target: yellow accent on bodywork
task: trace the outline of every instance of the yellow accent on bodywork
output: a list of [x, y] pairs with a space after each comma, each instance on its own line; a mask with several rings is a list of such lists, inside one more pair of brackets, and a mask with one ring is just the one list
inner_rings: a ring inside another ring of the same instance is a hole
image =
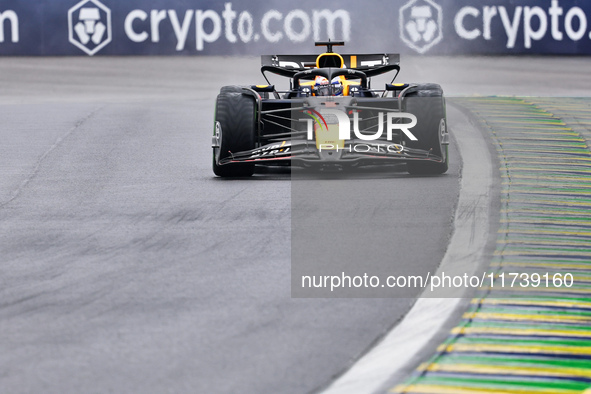
[[344, 65], [344, 61], [343, 57], [339, 54], [335, 53], [323, 53], [319, 55], [316, 60], [316, 67], [319, 68], [320, 68], [319, 63], [320, 65], [320, 60], [322, 57], [329, 56], [336, 56], [340, 58], [340, 60], [341, 64], [339, 68], [342, 68]]

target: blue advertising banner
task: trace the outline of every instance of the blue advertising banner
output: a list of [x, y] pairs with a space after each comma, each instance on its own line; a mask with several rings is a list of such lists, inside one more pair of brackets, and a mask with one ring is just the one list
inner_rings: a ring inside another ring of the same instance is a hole
[[296, 3], [278, 0], [264, 1], [164, 0], [38, 0], [33, 3], [29, 0], [0, 0], [0, 55], [217, 55], [277, 53], [302, 53], [312, 51], [313, 40], [338, 39], [347, 41], [347, 51], [370, 52], [391, 52], [440, 55], [461, 54], [552, 54], [591, 55], [591, 2], [587, 0], [484, 0], [477, 2], [465, 0], [389, 0], [351, 1], [303, 0]]

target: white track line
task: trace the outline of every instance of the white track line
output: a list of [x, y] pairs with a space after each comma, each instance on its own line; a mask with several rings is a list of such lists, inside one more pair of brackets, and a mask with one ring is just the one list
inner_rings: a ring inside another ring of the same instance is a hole
[[[489, 233], [489, 214], [493, 182], [493, 165], [487, 145], [481, 134], [465, 115], [448, 105], [448, 120], [463, 160], [459, 200], [455, 215], [454, 230], [449, 246], [436, 274], [456, 275], [471, 274], [475, 272], [483, 256]], [[348, 371], [333, 382], [323, 393], [328, 394], [356, 394], [373, 393], [381, 388], [395, 375], [399, 376], [403, 374], [407, 365], [438, 333], [442, 326], [460, 305], [461, 299], [467, 290], [462, 288], [438, 295], [448, 298], [423, 298], [434, 296], [427, 288], [403, 320], [390, 331], [381, 342], [355, 363]]]

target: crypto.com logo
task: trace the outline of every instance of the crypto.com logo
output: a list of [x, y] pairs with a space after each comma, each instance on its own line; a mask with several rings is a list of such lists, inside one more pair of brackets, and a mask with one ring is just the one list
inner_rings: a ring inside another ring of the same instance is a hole
[[97, 0], [83, 0], [73, 7], [68, 12], [68, 20], [69, 42], [73, 44], [82, 50], [90, 56], [94, 55], [112, 41], [111, 10]]
[[443, 36], [442, 29], [442, 10], [440, 6], [432, 0], [412, 0], [401, 8], [399, 14], [400, 35], [402, 40], [411, 48], [422, 54], [427, 51], [442, 40]]
[[[395, 112], [388, 112], [385, 116], [384, 112], [379, 112], [378, 116], [377, 131], [373, 134], [362, 133], [359, 128], [359, 124], [360, 120], [358, 112], [354, 110], [352, 120], [343, 110], [324, 108], [319, 111], [311, 109], [304, 111], [311, 119], [304, 119], [307, 123], [307, 140], [314, 140], [314, 122], [319, 129], [327, 131], [330, 124], [338, 124], [338, 140], [351, 140], [351, 122], [353, 125], [353, 133], [355, 138], [365, 141], [374, 141], [380, 139], [384, 132], [384, 118], [386, 118], [386, 136], [388, 141], [393, 141], [393, 130], [399, 130], [405, 134], [410, 141], [418, 141], [409, 129], [417, 125], [417, 117], [411, 113]], [[339, 149], [335, 144], [325, 144], [333, 147], [325, 146], [324, 149]], [[400, 119], [408, 119], [411, 123], [396, 123]]]

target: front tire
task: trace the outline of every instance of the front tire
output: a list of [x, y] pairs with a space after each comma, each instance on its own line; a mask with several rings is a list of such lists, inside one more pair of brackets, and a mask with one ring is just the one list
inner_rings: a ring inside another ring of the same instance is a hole
[[254, 149], [256, 142], [256, 105], [253, 97], [243, 93], [240, 87], [223, 87], [217, 98], [214, 128], [214, 136], [218, 146], [213, 148], [213, 171], [215, 175], [222, 177], [246, 177], [254, 175], [255, 163], [235, 163], [219, 165], [219, 161], [228, 157], [235, 153]]
[[410, 174], [427, 175], [443, 174], [447, 171], [449, 166], [448, 145], [444, 143], [448, 136], [445, 102], [442, 89], [438, 84], [426, 84], [417, 86], [416, 90], [409, 92], [405, 98], [405, 112], [414, 114], [417, 118], [417, 125], [411, 130], [417, 139], [417, 141], [406, 140], [407, 147], [427, 151], [434, 155], [442, 158], [443, 162], [427, 161], [419, 160], [407, 162], [407, 170]]

